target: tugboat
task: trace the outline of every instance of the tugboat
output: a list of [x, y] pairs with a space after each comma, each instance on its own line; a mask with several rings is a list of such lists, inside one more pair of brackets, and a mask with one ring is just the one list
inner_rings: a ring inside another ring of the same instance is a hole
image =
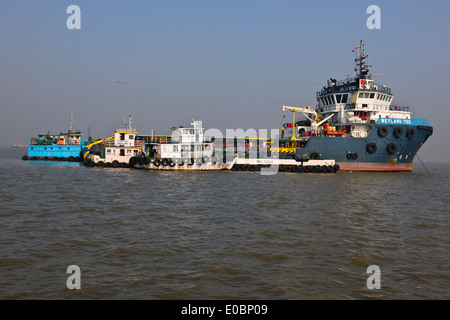
[[[299, 143], [294, 153], [297, 158], [312, 157], [321, 157], [335, 160], [340, 169], [344, 171], [412, 171], [412, 163], [418, 151], [433, 133], [433, 128], [425, 118], [412, 118], [410, 108], [406, 106], [393, 105], [394, 97], [390, 87], [374, 83], [374, 75], [369, 73], [369, 67], [366, 63], [366, 55], [363, 41], [357, 46], [356, 67], [356, 76], [339, 81], [331, 78], [323, 88], [316, 95], [318, 105], [297, 107], [283, 106], [283, 111], [290, 111], [294, 114], [292, 123], [284, 123], [282, 130], [282, 138], [289, 139], [294, 143]], [[301, 119], [296, 119], [295, 113], [301, 113]]]
[[134, 168], [156, 170], [228, 170], [232, 168], [236, 160], [236, 158], [229, 162], [221, 163], [220, 159], [216, 155], [212, 137], [204, 137], [204, 129], [202, 126], [202, 122], [193, 120], [191, 124], [193, 127], [186, 128], [182, 126], [176, 127], [172, 127], [172, 133], [170, 141], [158, 141], [146, 143], [143, 156], [131, 158], [130, 163]]
[[114, 130], [114, 136], [101, 140], [96, 141], [86, 146], [82, 152], [84, 165], [90, 167], [102, 167], [125, 168], [129, 167], [130, 158], [139, 156], [143, 154], [143, 142], [138, 140], [138, 133], [135, 128], [132, 128], [132, 118], [129, 116], [128, 128], [122, 128]]
[[40, 134], [35, 137], [31, 138], [30, 144], [28, 146], [28, 151], [27, 155], [23, 156], [21, 160], [38, 160], [79, 162], [82, 161], [80, 153], [83, 148], [90, 142], [88, 141], [82, 140], [82, 132], [78, 129], [72, 131], [73, 114], [71, 114], [70, 128], [67, 133], [54, 134], [50, 134], [50, 130], [47, 134]]

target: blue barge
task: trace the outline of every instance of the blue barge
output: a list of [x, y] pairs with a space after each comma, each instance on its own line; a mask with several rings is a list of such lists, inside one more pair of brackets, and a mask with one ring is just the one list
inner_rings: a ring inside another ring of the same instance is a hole
[[31, 138], [30, 144], [28, 146], [28, 153], [21, 158], [24, 160], [38, 160], [59, 161], [82, 162], [81, 150], [90, 142], [82, 139], [82, 132], [78, 129], [72, 132], [72, 123], [73, 119], [71, 116], [71, 122], [70, 129], [65, 133], [61, 132], [60, 134], [50, 134], [50, 131], [46, 134], [41, 134], [36, 137]]

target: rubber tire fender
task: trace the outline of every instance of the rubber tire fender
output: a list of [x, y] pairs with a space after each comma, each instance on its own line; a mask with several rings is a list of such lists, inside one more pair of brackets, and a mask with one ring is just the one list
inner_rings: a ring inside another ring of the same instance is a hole
[[397, 138], [401, 138], [401, 137], [403, 134], [403, 129], [400, 127], [395, 127], [393, 133], [394, 137]]
[[386, 126], [382, 126], [378, 128], [378, 135], [381, 137], [386, 137], [388, 133], [388, 128]]
[[374, 143], [368, 143], [366, 147], [366, 151], [370, 154], [372, 154], [376, 152], [377, 150], [377, 145]]
[[407, 138], [413, 139], [415, 136], [415, 130], [414, 128], [410, 128], [408, 129], [406, 134]]
[[387, 152], [390, 154], [394, 154], [396, 152], [396, 148], [397, 149], [395, 144], [393, 143], [391, 143], [387, 145]]

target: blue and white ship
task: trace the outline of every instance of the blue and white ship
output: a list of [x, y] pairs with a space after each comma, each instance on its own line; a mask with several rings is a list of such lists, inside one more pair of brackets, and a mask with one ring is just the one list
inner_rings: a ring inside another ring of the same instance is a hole
[[283, 110], [293, 112], [292, 123], [284, 123], [282, 130], [282, 138], [289, 139], [291, 144], [295, 145], [295, 155], [296, 159], [307, 158], [317, 158], [334, 159], [339, 166], [340, 170], [355, 171], [411, 171], [413, 160], [421, 147], [433, 133], [433, 128], [425, 118], [413, 118], [409, 107], [393, 105], [394, 97], [391, 90], [388, 86], [374, 83], [373, 79], [375, 75], [369, 73], [369, 66], [365, 63], [366, 58], [363, 41], [357, 46], [356, 69], [356, 76], [339, 81], [331, 78], [317, 94], [317, 105], [296, 107], [284, 106]]
[[88, 141], [82, 140], [82, 132], [77, 128], [74, 132], [72, 129], [73, 116], [71, 115], [70, 129], [66, 133], [52, 134], [49, 132], [46, 134], [40, 134], [35, 137], [31, 138], [30, 144], [28, 146], [28, 154], [22, 157], [23, 160], [38, 160], [59, 161], [82, 162], [81, 151], [87, 145]]

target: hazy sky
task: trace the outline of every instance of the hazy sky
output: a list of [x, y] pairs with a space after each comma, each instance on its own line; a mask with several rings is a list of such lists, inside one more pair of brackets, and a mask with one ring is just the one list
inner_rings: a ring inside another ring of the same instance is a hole
[[[30, 138], [40, 133], [67, 131], [70, 121], [70, 112], [74, 114], [74, 128], [80, 128], [86, 135], [89, 127], [94, 138], [111, 136], [114, 129], [123, 126], [123, 117], [131, 114], [139, 133], [148, 134], [153, 129], [160, 134], [169, 134], [173, 125], [189, 125], [192, 118], [203, 120], [204, 127], [224, 130], [228, 128], [280, 128], [283, 120], [282, 105], [315, 104], [315, 95], [330, 77], [339, 79], [354, 75], [354, 48], [363, 38], [372, 73], [379, 74], [375, 82], [390, 84], [395, 98], [393, 104], [411, 106], [414, 117], [425, 117], [434, 127], [434, 134], [418, 153], [422, 160], [449, 161], [450, 115], [449, 106], [450, 42], [450, 1], [259, 1], [233, 0], [185, 1], [167, 0], [156, 1], [44, 0], [40, 1], [0, 0], [0, 7], [0, 145], [27, 144]], [[369, 16], [365, 11], [372, 3], [381, 7], [381, 30], [369, 30], [365, 24]], [[65, 11], [69, 5], [78, 5], [81, 10], [81, 30], [68, 30], [66, 22], [70, 15]]]

